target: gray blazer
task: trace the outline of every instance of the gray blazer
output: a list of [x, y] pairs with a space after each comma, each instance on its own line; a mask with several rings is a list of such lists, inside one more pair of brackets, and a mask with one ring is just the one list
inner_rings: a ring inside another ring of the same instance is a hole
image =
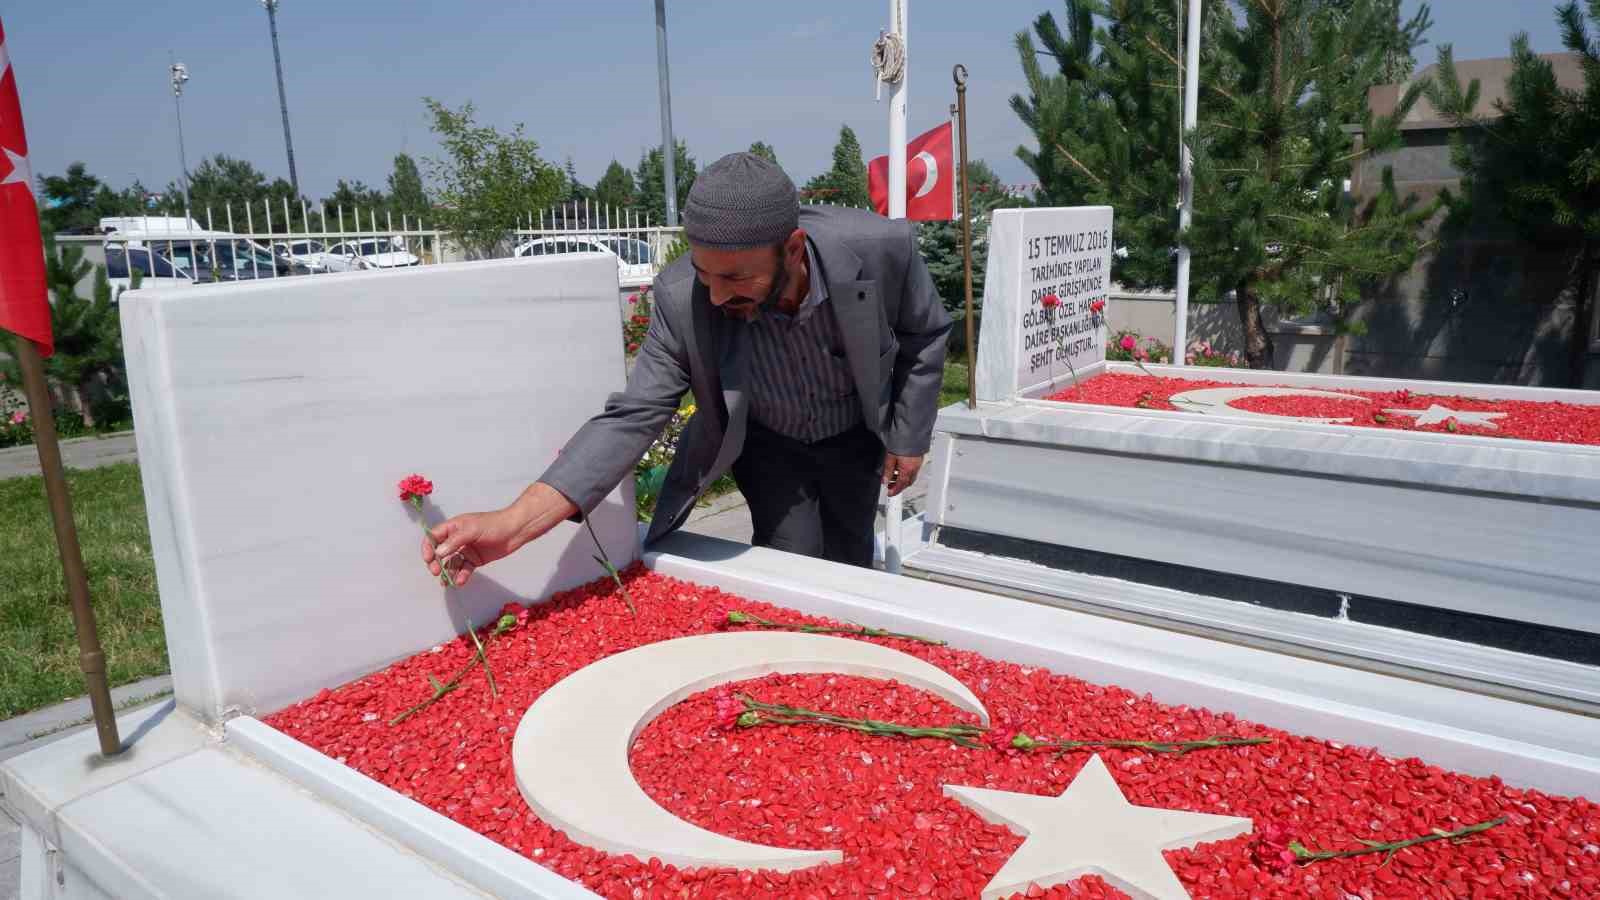
[[[624, 392], [610, 395], [603, 411], [578, 430], [540, 480], [564, 495], [586, 515], [626, 476], [676, 412], [685, 389], [692, 390], [697, 408], [684, 430], [662, 488], [646, 542], [665, 536], [683, 523], [700, 495], [732, 465], [742, 449], [747, 423], [748, 342], [743, 323], [715, 310], [686, 253], [654, 279], [652, 320]], [[917, 248], [914, 226], [857, 209], [806, 206], [801, 209], [800, 224], [813, 242], [827, 290], [841, 329], [866, 424], [896, 455], [917, 456], [927, 452], [937, 410], [950, 321]]]

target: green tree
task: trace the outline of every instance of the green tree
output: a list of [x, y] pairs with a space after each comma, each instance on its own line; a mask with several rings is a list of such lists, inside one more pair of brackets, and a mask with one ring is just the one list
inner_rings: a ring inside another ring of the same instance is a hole
[[573, 159], [569, 156], [566, 160], [563, 170], [566, 183], [566, 191], [563, 198], [569, 202], [577, 201], [581, 205], [583, 200], [592, 200], [596, 197], [594, 190], [583, 183], [577, 175]]
[[[636, 208], [646, 215], [652, 224], [664, 224], [666, 220], [665, 183], [664, 163], [661, 150], [659, 146], [650, 149], [642, 157], [636, 172], [637, 195]], [[674, 170], [678, 210], [682, 210], [697, 172], [696, 161], [689, 154], [685, 143], [679, 139], [676, 143], [674, 158]]]
[[749, 146], [748, 152], [781, 167], [774, 149], [768, 144], [762, 141], [756, 141]]
[[[919, 248], [946, 308], [959, 317], [965, 314], [965, 280], [963, 264], [961, 220], [917, 222]], [[975, 308], [981, 305], [991, 214], [994, 209], [1031, 205], [1026, 200], [1009, 194], [1000, 180], [985, 162], [977, 160], [968, 162], [967, 177], [970, 195], [969, 219], [972, 240], [973, 288]]]
[[595, 186], [595, 194], [597, 201], [603, 205], [624, 209], [632, 207], [636, 199], [636, 194], [633, 174], [614, 159], [609, 165]]
[[436, 188], [434, 219], [471, 255], [482, 257], [494, 256], [529, 210], [545, 208], [560, 199], [566, 181], [562, 172], [539, 157], [537, 142], [525, 136], [524, 126], [518, 123], [509, 134], [474, 122], [474, 107], [470, 102], [453, 111], [432, 98], [423, 98], [446, 155], [443, 159], [425, 159]]
[[41, 220], [46, 227], [57, 233], [90, 233], [95, 231], [101, 217], [137, 215], [143, 212], [143, 187], [137, 183], [123, 191], [116, 191], [88, 172], [83, 162], [73, 162], [62, 176], [40, 176], [39, 181], [40, 194], [51, 203], [41, 211]]
[[1463, 174], [1461, 195], [1446, 194], [1452, 228], [1475, 223], [1511, 223], [1528, 240], [1565, 254], [1567, 273], [1557, 301], [1574, 311], [1569, 331], [1569, 382], [1575, 387], [1583, 384], [1594, 273], [1600, 262], [1600, 97], [1600, 40], [1589, 30], [1600, 23], [1600, 0], [1587, 0], [1588, 23], [1576, 0], [1556, 8], [1565, 47], [1579, 56], [1585, 78], [1582, 91], [1561, 88], [1550, 62], [1531, 51], [1526, 33], [1516, 35], [1511, 42], [1513, 69], [1506, 83], [1506, 96], [1495, 104], [1497, 115], [1492, 118], [1476, 115], [1481, 88], [1477, 79], [1464, 86], [1457, 75], [1451, 46], [1440, 47], [1436, 82], [1428, 89], [1434, 106], [1460, 128], [1452, 137], [1452, 161]]
[[[1193, 248], [1195, 281], [1200, 294], [1233, 291], [1245, 338], [1245, 354], [1252, 368], [1271, 367], [1274, 349], [1263, 319], [1263, 305], [1271, 304], [1289, 316], [1323, 309], [1343, 328], [1361, 298], [1410, 268], [1423, 246], [1419, 231], [1437, 207], [1398, 197], [1390, 167], [1384, 168], [1378, 189], [1359, 206], [1343, 187], [1358, 159], [1400, 147], [1399, 125], [1423, 93], [1422, 83], [1408, 90], [1390, 116], [1375, 117], [1367, 105], [1367, 91], [1385, 77], [1396, 47], [1418, 47], [1431, 19], [1426, 4], [1404, 25], [1396, 20], [1394, 0], [1269, 0], [1245, 6], [1241, 14], [1222, 23], [1228, 28], [1219, 48], [1228, 56], [1216, 69], [1226, 80], [1207, 99], [1193, 143], [1195, 148], [1193, 232], [1184, 239]], [[1360, 124], [1361, 145], [1347, 125]]]
[[862, 156], [861, 146], [852, 129], [847, 125], [843, 125], [832, 155], [832, 165], [828, 172], [816, 176], [807, 182], [803, 190], [803, 195], [810, 199], [859, 208], [872, 208], [868, 187], [866, 166]]
[[388, 178], [388, 188], [392, 210], [396, 216], [404, 216], [413, 223], [428, 213], [430, 209], [420, 173], [415, 160], [403, 151], [394, 157], [392, 171]]
[[[52, 294], [51, 325], [55, 353], [44, 361], [47, 378], [67, 397], [67, 405], [80, 416], [84, 426], [93, 427], [99, 423], [124, 421], [130, 415], [118, 309], [114, 302], [121, 292], [113, 293], [104, 265], [92, 265], [83, 259], [83, 248], [58, 244], [52, 231], [44, 229], [47, 290]], [[0, 333], [1, 345], [9, 354], [1, 370], [12, 384], [21, 384], [21, 374], [15, 362], [14, 335]], [[93, 272], [93, 293], [88, 299], [78, 295], [76, 285]], [[133, 286], [138, 287], [138, 275], [134, 276]]]
[[[181, 183], [169, 183], [161, 209], [167, 215], [191, 215], [203, 226], [209, 224], [218, 229], [226, 228], [230, 209], [234, 228], [241, 231], [248, 225], [259, 231], [271, 231], [280, 233], [291, 229], [300, 230], [303, 225], [303, 198], [296, 195], [288, 181], [282, 178], [271, 179], [247, 160], [217, 154], [204, 160], [189, 174], [189, 193], [186, 199]], [[285, 207], [288, 211], [288, 220], [284, 219]]]

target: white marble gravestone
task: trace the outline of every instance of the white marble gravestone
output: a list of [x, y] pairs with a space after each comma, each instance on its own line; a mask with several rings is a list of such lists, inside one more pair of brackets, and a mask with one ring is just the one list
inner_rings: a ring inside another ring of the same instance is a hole
[[[231, 711], [265, 713], [461, 633], [469, 621], [481, 624], [510, 599], [527, 602], [600, 576], [587, 533], [572, 523], [480, 573], [465, 590], [445, 589], [419, 562], [420, 524], [395, 491], [399, 478], [418, 471], [436, 484], [427, 519], [504, 506], [540, 475], [567, 439], [624, 382], [615, 261], [597, 254], [299, 278], [126, 294], [121, 307], [140, 462], [176, 694], [181, 705], [213, 721]], [[593, 514], [597, 531], [618, 566], [638, 556], [631, 484], [626, 484]]]
[[[1008, 401], [1031, 388], [1104, 361], [1103, 316], [1098, 319], [1090, 311], [1091, 302], [1107, 298], [1111, 279], [1112, 210], [1111, 206], [1060, 208], [1006, 209], [993, 211], [983, 299], [983, 323], [976, 370], [977, 400]], [[1059, 297], [1060, 305], [1052, 310], [1040, 302], [1047, 294]]]

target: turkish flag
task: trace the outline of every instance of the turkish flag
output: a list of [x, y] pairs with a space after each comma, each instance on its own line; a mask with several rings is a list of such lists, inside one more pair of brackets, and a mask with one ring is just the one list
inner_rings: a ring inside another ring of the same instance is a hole
[[[954, 218], [954, 179], [958, 177], [953, 160], [953, 127], [947, 122], [911, 140], [907, 145], [906, 200], [906, 219], [929, 221], [950, 220]], [[887, 155], [873, 158], [868, 165], [869, 195], [879, 215], [888, 215], [888, 177], [889, 159]]]
[[41, 355], [48, 357], [53, 351], [50, 309], [47, 297], [44, 260], [37, 205], [15, 78], [7, 53], [4, 29], [0, 22], [0, 327], [30, 340], [38, 345]]

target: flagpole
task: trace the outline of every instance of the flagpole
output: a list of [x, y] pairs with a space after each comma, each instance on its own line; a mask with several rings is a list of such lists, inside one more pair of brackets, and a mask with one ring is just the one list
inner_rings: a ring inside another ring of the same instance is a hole
[[1175, 292], [1176, 298], [1174, 342], [1171, 365], [1183, 366], [1187, 351], [1187, 323], [1190, 287], [1191, 250], [1184, 239], [1192, 220], [1193, 196], [1193, 155], [1188, 145], [1188, 135], [1197, 126], [1197, 112], [1199, 69], [1199, 39], [1202, 3], [1198, 0], [1189, 0], [1186, 35], [1183, 107], [1183, 131], [1180, 135], [1180, 202], [1179, 241]]
[[71, 507], [42, 359], [32, 341], [20, 335], [14, 343], [28, 401], [36, 446], [79, 646], [79, 663], [85, 679], [102, 754], [113, 757], [122, 751], [106, 673], [105, 657], [99, 640], [94, 612], [90, 601], [85, 568]]
[[[906, 163], [907, 86], [909, 71], [909, 53], [907, 45], [907, 17], [909, 0], [889, 0], [890, 32], [898, 37], [901, 50], [901, 66], [898, 78], [892, 83], [889, 104], [888, 214], [889, 219], [904, 219], [906, 215]], [[886, 571], [897, 574], [901, 571], [903, 500], [899, 494], [886, 498], [884, 564]]]
[[967, 168], [968, 156], [965, 94], [968, 73], [964, 65], [958, 64], [952, 68], [952, 77], [956, 87], [957, 97], [956, 112], [959, 130], [959, 181], [964, 280], [966, 354], [967, 368], [968, 408], [976, 409], [975, 372], [974, 357], [976, 340], [973, 301], [971, 241], [970, 197]]

